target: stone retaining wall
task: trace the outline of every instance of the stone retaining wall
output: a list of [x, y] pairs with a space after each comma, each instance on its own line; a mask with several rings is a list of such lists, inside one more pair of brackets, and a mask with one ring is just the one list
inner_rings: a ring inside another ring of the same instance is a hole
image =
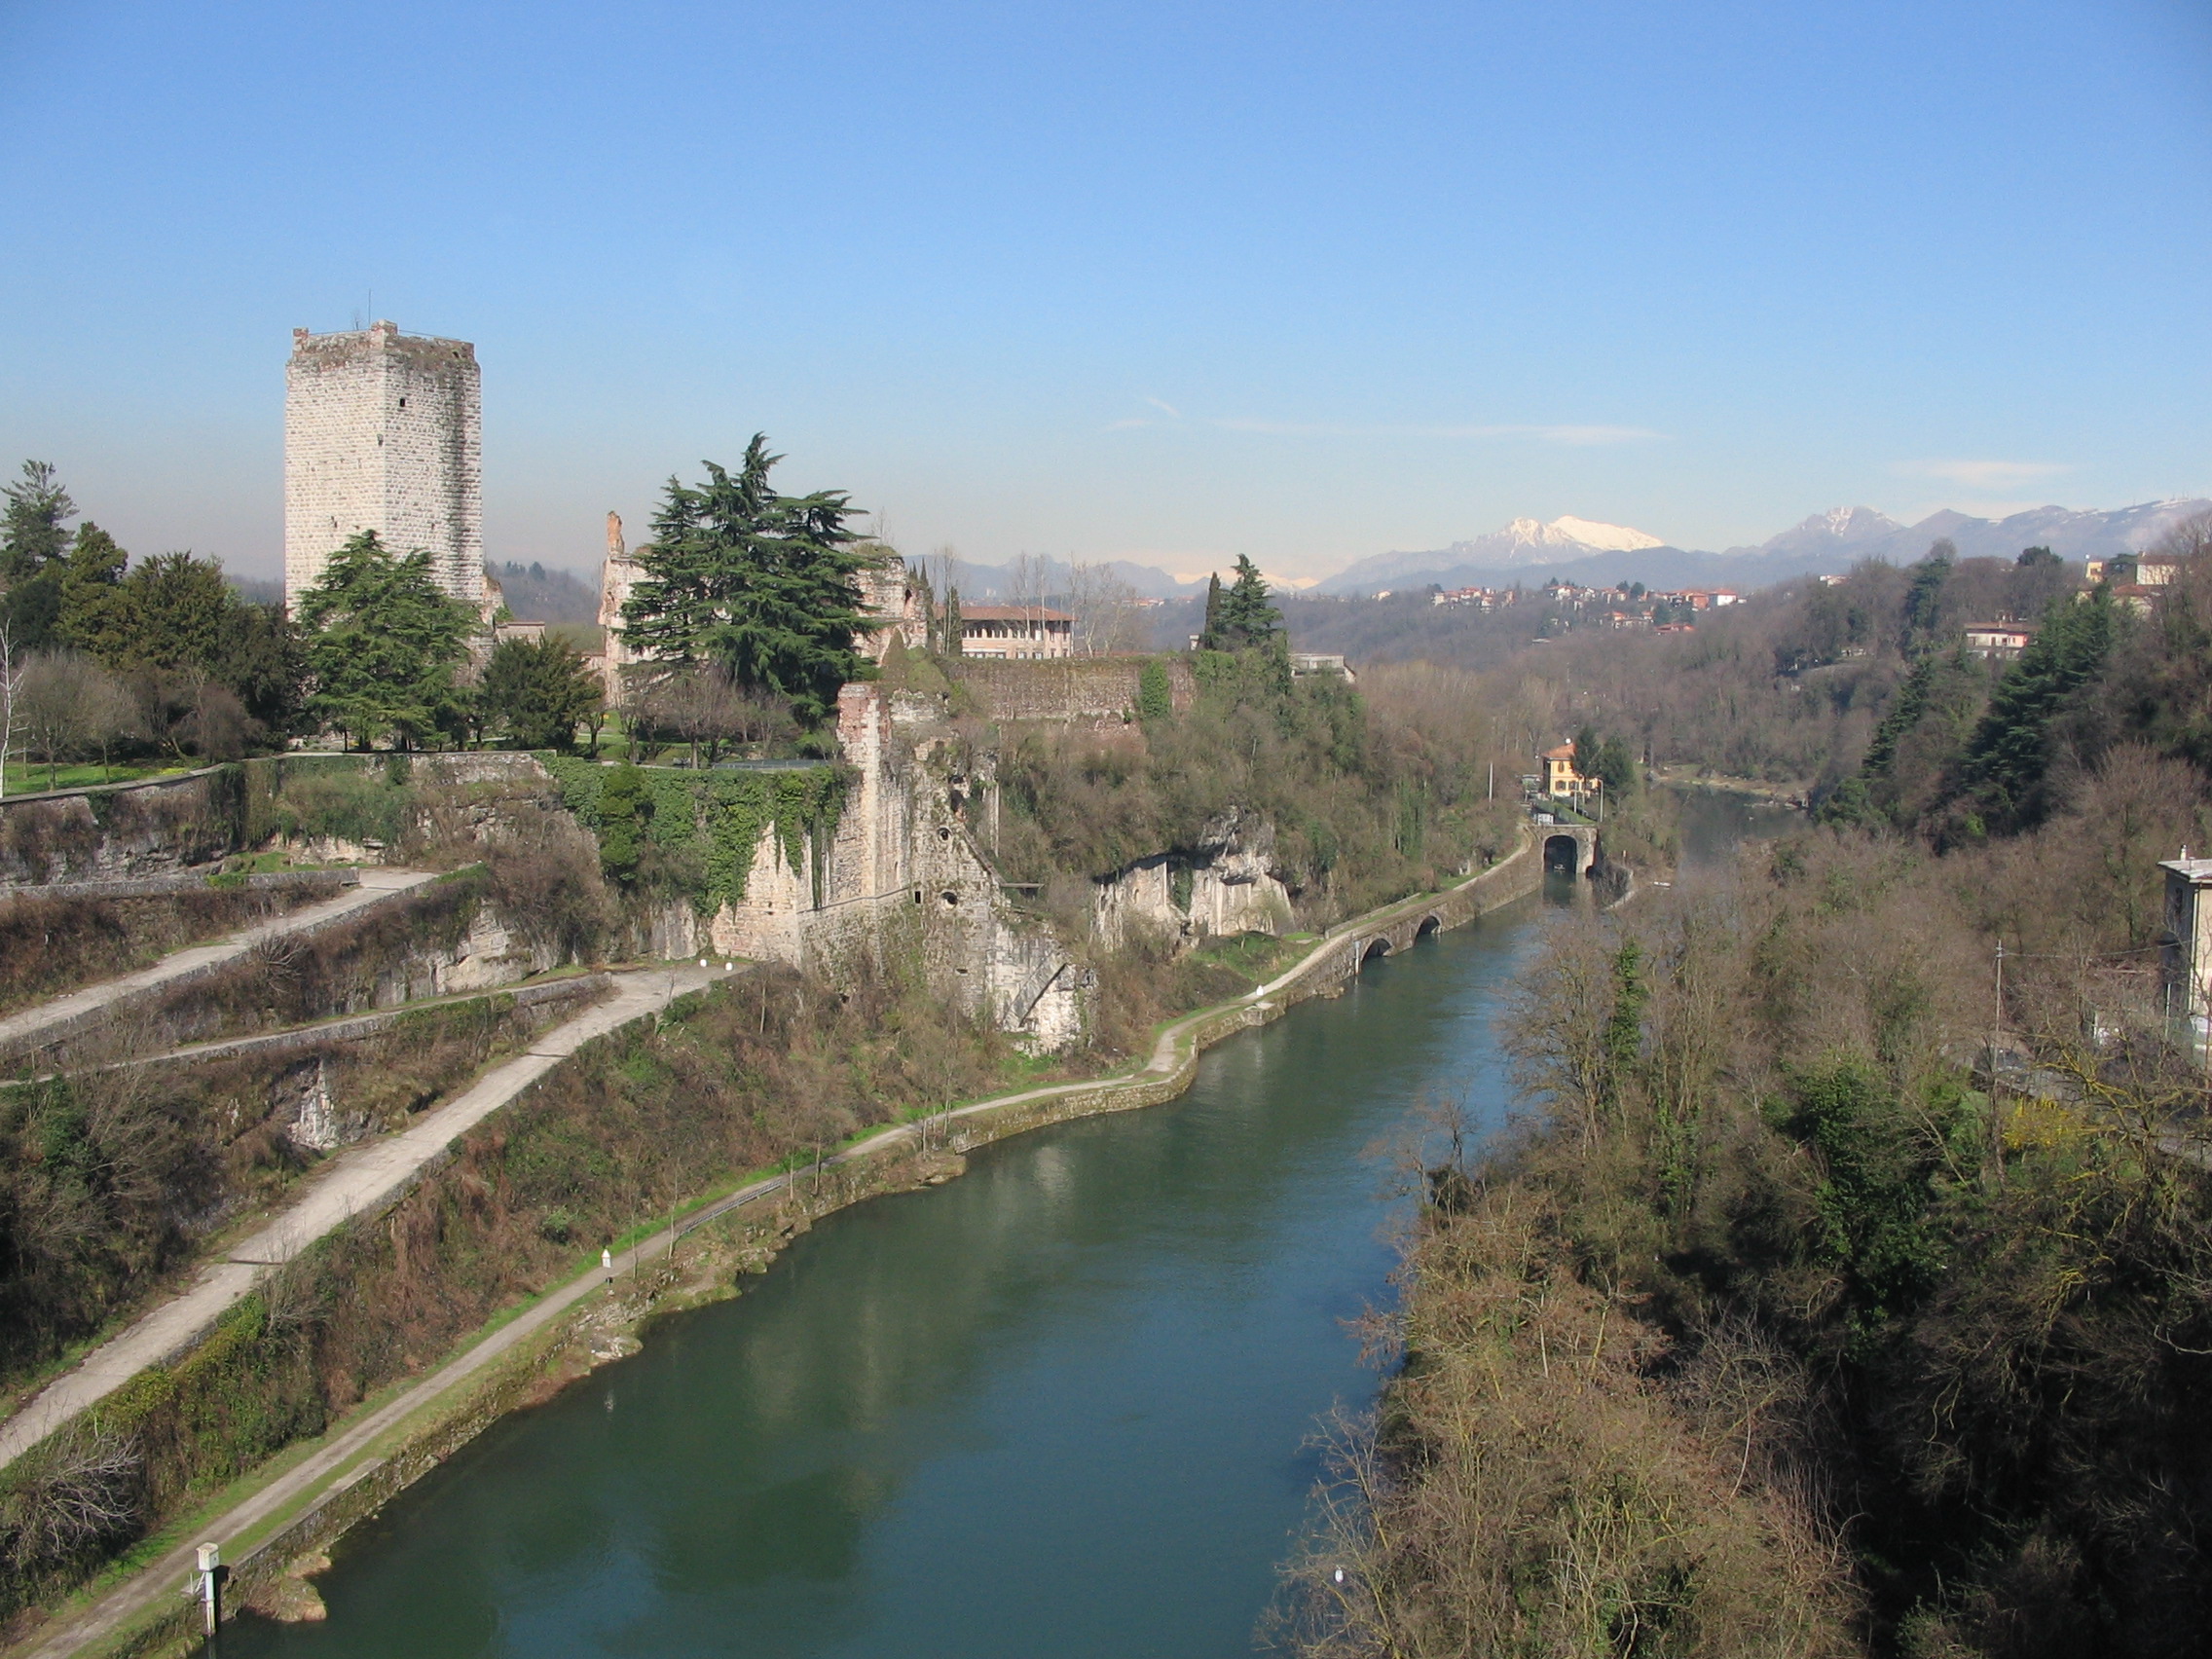
[[1176, 653], [1157, 657], [1141, 654], [1028, 661], [963, 658], [948, 663], [949, 673], [976, 697], [985, 718], [1001, 721], [1118, 721], [1136, 708], [1141, 674], [1146, 663], [1160, 660], [1167, 669], [1172, 706], [1178, 714], [1188, 709], [1197, 695], [1189, 656]]

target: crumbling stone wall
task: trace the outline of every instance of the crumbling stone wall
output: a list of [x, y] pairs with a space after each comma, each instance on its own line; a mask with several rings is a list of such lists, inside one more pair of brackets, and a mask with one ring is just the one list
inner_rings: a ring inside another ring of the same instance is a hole
[[953, 659], [945, 666], [975, 698], [984, 718], [1000, 721], [1045, 720], [1100, 722], [1122, 720], [1136, 709], [1142, 671], [1147, 662], [1161, 661], [1167, 670], [1172, 706], [1178, 713], [1187, 710], [1197, 695], [1189, 658], [1179, 654], [1159, 658], [1140, 654], [1048, 660]]
[[843, 815], [826, 849], [801, 844], [795, 862], [779, 836], [763, 835], [756, 846], [743, 899], [723, 904], [703, 930], [703, 940], [715, 950], [833, 973], [837, 963], [904, 948], [919, 949], [933, 983], [948, 1005], [1056, 1049], [1080, 1041], [1092, 979], [1042, 919], [1026, 915], [1007, 897], [976, 827], [991, 823], [997, 786], [988, 756], [970, 756], [916, 699], [894, 700], [879, 684], [854, 682], [840, 693], [838, 728], [842, 752], [855, 776]]

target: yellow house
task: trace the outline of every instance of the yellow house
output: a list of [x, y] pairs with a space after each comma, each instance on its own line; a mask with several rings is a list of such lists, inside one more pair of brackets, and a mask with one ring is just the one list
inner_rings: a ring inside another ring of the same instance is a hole
[[1544, 753], [1540, 757], [1542, 768], [1542, 793], [1551, 797], [1581, 801], [1596, 795], [1602, 790], [1602, 779], [1584, 776], [1575, 769], [1575, 746], [1570, 742]]

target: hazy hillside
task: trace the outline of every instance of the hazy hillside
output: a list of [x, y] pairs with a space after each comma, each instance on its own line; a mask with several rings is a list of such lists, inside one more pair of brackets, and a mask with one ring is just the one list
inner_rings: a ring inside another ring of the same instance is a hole
[[587, 578], [564, 568], [548, 568], [535, 561], [527, 566], [512, 562], [486, 565], [487, 571], [501, 586], [509, 611], [519, 620], [580, 624], [596, 624], [599, 600], [599, 574], [595, 570]]

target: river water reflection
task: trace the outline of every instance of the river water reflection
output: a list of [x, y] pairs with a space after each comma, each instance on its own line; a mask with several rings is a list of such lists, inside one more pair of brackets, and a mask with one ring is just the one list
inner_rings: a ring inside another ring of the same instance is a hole
[[[1365, 1151], [1403, 1124], [1420, 1088], [1465, 1089], [1486, 1122], [1501, 1117], [1508, 1091], [1493, 1030], [1496, 993], [1533, 942], [1542, 905], [1573, 901], [1571, 882], [1367, 967], [1341, 1000], [1312, 1002], [1211, 1051], [1180, 1102], [1043, 1130], [978, 1153], [963, 1180], [835, 1215], [802, 1239], [741, 1299], [662, 1323], [640, 1355], [600, 1372], [544, 1408], [503, 1420], [348, 1538], [321, 1585], [330, 1622], [285, 1628], [245, 1618], [222, 1638], [228, 1659], [610, 1655], [1129, 1659], [1247, 1654], [1319, 1469], [1309, 1437], [1333, 1405], [1365, 1406], [1376, 1389], [1342, 1323], [1387, 1295], [1385, 1169]], [[1735, 796], [1694, 792], [1684, 798], [1684, 864], [1714, 863], [1741, 834], [1775, 834], [1799, 819]]]
[[1043, 1130], [977, 1153], [963, 1180], [844, 1211], [803, 1237], [745, 1297], [657, 1326], [643, 1353], [600, 1372], [543, 1408], [506, 1419], [349, 1537], [320, 1584], [330, 1622], [284, 1628], [245, 1618], [222, 1639], [227, 1656], [653, 1655], [1145, 1656], [1247, 1654], [1318, 1469], [1309, 1438], [1335, 1403], [1363, 1407], [1377, 1388], [1342, 1323], [1387, 1295], [1385, 1168], [1363, 1152], [1403, 1123], [1418, 1089], [1465, 1087], [1486, 1118], [1501, 1114], [1507, 1090], [1492, 1029], [1496, 991], [1533, 940], [1534, 898], [1369, 966], [1341, 1000], [1304, 1003], [1282, 1020], [1216, 1047], [1180, 1102]]

